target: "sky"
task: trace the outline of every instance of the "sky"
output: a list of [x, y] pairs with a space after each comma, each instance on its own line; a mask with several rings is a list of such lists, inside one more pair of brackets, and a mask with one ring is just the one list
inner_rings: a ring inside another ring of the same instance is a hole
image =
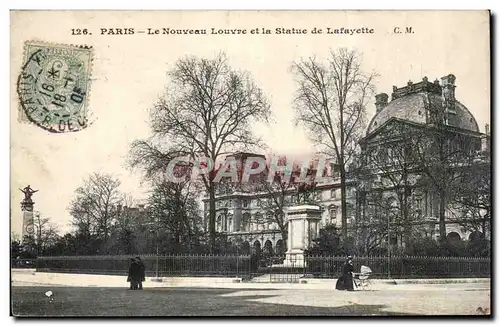
[[[122, 181], [121, 190], [141, 199], [147, 189], [141, 186], [141, 173], [126, 168], [126, 158], [132, 141], [149, 137], [148, 112], [168, 82], [166, 73], [180, 56], [191, 55], [211, 59], [221, 51], [226, 53], [230, 66], [249, 71], [255, 82], [268, 97], [275, 122], [269, 126], [254, 126], [254, 132], [263, 138], [274, 152], [286, 154], [313, 153], [314, 149], [303, 130], [293, 124], [292, 98], [296, 87], [290, 68], [291, 62], [314, 55], [323, 60], [330, 50], [342, 47], [354, 48], [363, 54], [363, 70], [376, 72], [380, 75], [375, 82], [377, 92], [392, 93], [392, 85], [403, 86], [410, 80], [417, 83], [426, 75], [430, 81], [452, 73], [456, 76], [456, 96], [475, 116], [481, 131], [490, 120], [489, 22], [487, 12], [225, 12], [85, 12], [25, 12], [11, 12], [10, 54], [11, 58], [10, 82], [11, 174], [11, 231], [20, 233], [22, 222], [20, 204], [23, 195], [18, 189], [30, 184], [32, 188], [39, 190], [34, 196], [35, 210], [59, 225], [61, 232], [69, 231], [70, 216], [67, 209], [76, 189], [91, 172], [111, 173]], [[92, 125], [78, 133], [52, 134], [34, 125], [18, 122], [17, 117], [19, 105], [15, 86], [22, 65], [23, 43], [28, 40], [93, 46], [93, 59], [88, 106], [94, 120]], [[100, 29], [112, 27], [145, 30], [149, 28], [234, 28], [250, 30], [256, 28], [306, 28], [374, 28], [375, 34], [351, 35], [251, 35], [149, 35], [145, 34], [123, 35], [100, 35]], [[394, 34], [394, 28], [412, 26], [413, 34]], [[71, 35], [71, 29], [87, 28], [93, 35]], [[371, 99], [367, 114], [372, 117], [376, 111]]]

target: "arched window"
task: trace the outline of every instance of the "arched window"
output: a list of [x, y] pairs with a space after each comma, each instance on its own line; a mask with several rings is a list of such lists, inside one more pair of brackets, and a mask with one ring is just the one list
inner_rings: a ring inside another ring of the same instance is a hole
[[273, 256], [274, 255], [274, 251], [272, 243], [270, 240], [267, 240], [264, 245], [264, 250], [265, 254], [269, 256]]
[[260, 259], [261, 249], [261, 245], [260, 241], [256, 240], [253, 245], [253, 252], [254, 252], [258, 259], [258, 262]]
[[447, 239], [451, 242], [459, 242], [461, 239], [460, 235], [456, 232], [450, 232], [449, 234], [448, 232]]
[[276, 243], [276, 249], [275, 251], [277, 255], [284, 255], [286, 251], [285, 245], [284, 241], [280, 239]]
[[242, 248], [241, 246], [242, 252], [244, 254], [250, 254], [251, 250], [250, 249], [250, 245], [248, 241], [244, 241], [242, 244]]
[[478, 231], [473, 231], [469, 236], [469, 241], [474, 242], [481, 241], [479, 240], [484, 239], [484, 234]]

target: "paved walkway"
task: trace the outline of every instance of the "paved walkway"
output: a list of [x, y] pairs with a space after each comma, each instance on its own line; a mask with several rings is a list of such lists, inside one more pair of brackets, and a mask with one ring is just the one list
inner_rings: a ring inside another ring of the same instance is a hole
[[[210, 277], [169, 277], [161, 278], [159, 282], [153, 278], [147, 278], [144, 284], [144, 288], [163, 287], [188, 287], [211, 288], [248, 289], [334, 289], [336, 281], [336, 279], [302, 279], [302, 283], [261, 283], [243, 282], [238, 278]], [[61, 286], [84, 287], [125, 287], [128, 285], [124, 276], [99, 275], [89, 274], [42, 273], [36, 272], [33, 270], [19, 270], [13, 269], [11, 281], [13, 286]], [[451, 288], [458, 283], [475, 283], [486, 284], [489, 289], [490, 283], [490, 279], [425, 279], [421, 280], [397, 280], [393, 281], [385, 280], [372, 280], [372, 290], [388, 289], [409, 291], [407, 290], [426, 288], [430, 290], [440, 290]], [[429, 286], [438, 283], [443, 285], [439, 287]]]

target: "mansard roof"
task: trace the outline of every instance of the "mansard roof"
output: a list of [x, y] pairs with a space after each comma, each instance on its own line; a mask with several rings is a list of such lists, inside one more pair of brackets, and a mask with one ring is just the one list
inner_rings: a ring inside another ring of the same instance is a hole
[[432, 83], [428, 82], [426, 77], [422, 82], [414, 84], [408, 81], [408, 85], [400, 88], [393, 86], [392, 101], [387, 102], [388, 96], [384, 93], [377, 95], [377, 112], [369, 124], [367, 131], [367, 136], [373, 132], [391, 118], [395, 118], [424, 125], [432, 123], [432, 115], [441, 112], [446, 112], [448, 117], [447, 125], [457, 128], [475, 132], [479, 132], [478, 125], [474, 117], [464, 105], [455, 99], [454, 88], [455, 77], [452, 74], [441, 78], [450, 84], [452, 90], [451, 97], [453, 110], [447, 109], [445, 87], [440, 85], [438, 80]]

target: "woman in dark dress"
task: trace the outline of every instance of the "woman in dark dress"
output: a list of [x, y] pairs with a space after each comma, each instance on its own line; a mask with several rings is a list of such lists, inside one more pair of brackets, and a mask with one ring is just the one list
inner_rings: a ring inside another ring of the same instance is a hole
[[131, 258], [130, 263], [127, 280], [127, 282], [130, 282], [130, 290], [137, 290], [139, 285], [140, 275], [140, 267], [136, 260], [133, 258]]
[[352, 258], [353, 257], [349, 256], [346, 263], [343, 267], [342, 274], [339, 278], [336, 285], [336, 289], [339, 290], [343, 290], [354, 291], [353, 280], [353, 276], [354, 268], [352, 264]]

